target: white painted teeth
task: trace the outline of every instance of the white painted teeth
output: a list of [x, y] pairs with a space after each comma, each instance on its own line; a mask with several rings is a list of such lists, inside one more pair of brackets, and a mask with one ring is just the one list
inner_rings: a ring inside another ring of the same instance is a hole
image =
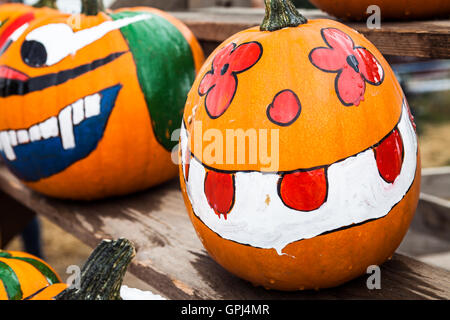
[[20, 144], [24, 144], [30, 142], [30, 140], [29, 135], [27, 130], [19, 130], [17, 131], [17, 135], [18, 143]]
[[83, 98], [72, 104], [73, 112], [73, 124], [76, 125], [77, 125], [82, 122], [85, 119], [84, 104]]
[[75, 146], [75, 142], [73, 130], [72, 113], [72, 106], [68, 106], [61, 111], [58, 117], [59, 119], [60, 130], [61, 134], [61, 138], [63, 147], [65, 150], [74, 148]]
[[12, 146], [10, 142], [9, 135], [7, 131], [2, 131], [4, 132], [0, 132], [0, 140], [2, 144], [2, 148], [7, 158], [12, 161], [16, 159], [16, 156]]
[[79, 124], [86, 119], [100, 115], [101, 109], [101, 94], [95, 94], [79, 100], [63, 109], [58, 116], [51, 117], [40, 123], [34, 125], [27, 129], [0, 131], [0, 152], [2, 149], [8, 160], [12, 161], [16, 159], [16, 155], [13, 147], [19, 145], [60, 136], [64, 150], [75, 148], [76, 146], [73, 127]]
[[100, 102], [101, 98], [99, 94], [95, 94], [87, 97], [84, 99], [85, 113], [86, 118], [99, 115], [100, 113]]
[[30, 140], [33, 142], [41, 140], [41, 133], [39, 127], [39, 125], [35, 125], [31, 127], [30, 126], [29, 132]]
[[59, 133], [58, 122], [56, 117], [52, 117], [47, 120], [39, 124], [40, 131], [43, 139], [47, 139], [55, 137], [57, 137]]
[[12, 146], [17, 146], [18, 143], [17, 138], [16, 132], [14, 130], [10, 130], [9, 133], [9, 137], [11, 145]]

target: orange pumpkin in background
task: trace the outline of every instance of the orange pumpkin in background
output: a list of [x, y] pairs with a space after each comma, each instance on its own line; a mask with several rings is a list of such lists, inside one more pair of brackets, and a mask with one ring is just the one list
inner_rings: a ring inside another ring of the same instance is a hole
[[37, 291], [43, 288], [55, 286], [58, 287], [65, 286], [65, 284], [60, 284], [61, 280], [54, 270], [46, 263], [40, 259], [27, 253], [12, 251], [4, 251], [0, 250], [0, 300], [21, 300], [33, 294]]
[[149, 8], [128, 8], [106, 13], [102, 11], [101, 0], [85, 0], [82, 15], [61, 14], [38, 17], [17, 26], [13, 38], [9, 37], [1, 49], [0, 66], [0, 153], [9, 169], [20, 179], [33, 189], [50, 196], [74, 199], [92, 199], [124, 194], [153, 186], [176, 176], [177, 168], [171, 159], [171, 151], [177, 142], [171, 139], [172, 131], [179, 128], [187, 93], [203, 60], [203, 54], [198, 42], [186, 26], [176, 19], [161, 11]]
[[230, 272], [257, 285], [280, 290], [316, 289], [336, 286], [365, 273], [368, 266], [381, 264], [393, 254], [407, 231], [418, 202], [420, 179], [420, 161], [414, 123], [401, 88], [389, 65], [374, 45], [355, 30], [333, 20], [305, 20], [287, 0], [267, 0], [266, 17], [261, 26], [248, 29], [231, 36], [214, 51], [200, 70], [186, 103], [180, 141], [180, 180], [186, 206], [197, 233], [212, 258]]
[[338, 18], [351, 21], [354, 20], [359, 21], [367, 19], [373, 12], [367, 13], [367, 8], [372, 5], [376, 5], [380, 8], [381, 20], [417, 20], [442, 18], [446, 19], [450, 18], [450, 1], [446, 0], [431, 0], [426, 2], [419, 0], [349, 0], [345, 1], [333, 0], [310, 0], [316, 7]]

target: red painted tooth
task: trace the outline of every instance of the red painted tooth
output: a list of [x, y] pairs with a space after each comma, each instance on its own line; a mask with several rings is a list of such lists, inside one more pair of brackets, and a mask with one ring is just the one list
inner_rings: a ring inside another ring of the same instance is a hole
[[391, 134], [387, 137], [376, 147], [374, 149], [376, 161], [379, 173], [384, 180], [389, 183], [393, 183], [397, 177], [400, 173], [402, 165], [403, 159], [403, 142], [399, 131], [396, 127]]
[[297, 96], [293, 91], [287, 89], [277, 93], [274, 98], [272, 103], [268, 106], [267, 111], [267, 116], [271, 122], [281, 126], [287, 126], [291, 124], [299, 117], [301, 110], [301, 105], [299, 100]]
[[185, 180], [188, 181], [189, 175], [190, 162], [191, 158], [191, 153], [187, 150], [186, 150], [184, 158], [184, 168]]
[[416, 125], [414, 120], [414, 116], [412, 114], [411, 110], [407, 101], [405, 100], [408, 113], [409, 117], [409, 118], [414, 129], [415, 131], [416, 129]]
[[220, 215], [223, 214], [226, 220], [228, 214], [231, 210], [233, 206], [235, 197], [235, 191], [234, 174], [230, 174], [217, 172], [213, 171], [208, 171], [205, 178], [205, 182], [204, 191], [207, 199], [210, 206], [220, 218]]
[[301, 211], [311, 211], [317, 209], [326, 201], [328, 185], [327, 181], [326, 168], [320, 168], [315, 170], [305, 171], [297, 171], [292, 173], [284, 174], [279, 181], [278, 189], [280, 197], [285, 205], [293, 209]]

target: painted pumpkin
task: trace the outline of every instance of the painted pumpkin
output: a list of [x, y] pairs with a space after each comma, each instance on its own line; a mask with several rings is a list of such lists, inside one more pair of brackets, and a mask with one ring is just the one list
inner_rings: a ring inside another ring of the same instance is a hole
[[31, 295], [25, 298], [24, 300], [56, 300], [56, 296], [62, 292], [67, 289], [67, 284], [63, 283], [59, 283], [51, 285], [42, 288]]
[[315, 6], [332, 15], [345, 20], [355, 20], [359, 21], [367, 19], [370, 14], [366, 13], [368, 7], [372, 5], [379, 6], [382, 20], [412, 20], [423, 19], [450, 18], [450, 2], [447, 0], [433, 0], [424, 2], [419, 0], [398, 0], [394, 1], [390, 0], [348, 0], [344, 2], [333, 0], [310, 0]]
[[61, 283], [60, 278], [52, 268], [46, 263], [40, 259], [32, 255], [23, 252], [7, 251], [0, 251], [0, 300], [20, 300], [28, 296], [45, 287]]
[[196, 69], [201, 66], [203, 56], [200, 46], [187, 27], [174, 18], [158, 10], [149, 8], [130, 8], [107, 13], [97, 10], [97, 1], [85, 1], [84, 14], [73, 16], [61, 13], [31, 20], [26, 28], [20, 28], [1, 50], [0, 63], [0, 128], [1, 154], [10, 170], [31, 188], [50, 196], [77, 199], [92, 199], [128, 193], [155, 185], [176, 176], [177, 170], [171, 159], [171, 150], [178, 141], [172, 141], [170, 133], [180, 125], [186, 96], [195, 77]]
[[46, 16], [57, 13], [57, 11], [46, 7], [40, 8], [36, 8], [22, 4], [18, 3], [8, 3], [0, 5], [0, 49], [3, 45], [10, 37], [15, 38], [13, 34], [18, 29], [37, 17], [41, 17]]
[[336, 21], [326, 20], [306, 21], [288, 0], [268, 0], [266, 18], [261, 26], [248, 29], [231, 36], [214, 51], [202, 67], [189, 94], [185, 109], [180, 141], [180, 180], [186, 206], [197, 233], [210, 255], [227, 270], [257, 285], [282, 290], [298, 290], [336, 286], [365, 273], [368, 266], [382, 263], [392, 255], [406, 233], [418, 202], [420, 179], [420, 163], [414, 123], [404, 96], [391, 68], [376, 48], [358, 32]]

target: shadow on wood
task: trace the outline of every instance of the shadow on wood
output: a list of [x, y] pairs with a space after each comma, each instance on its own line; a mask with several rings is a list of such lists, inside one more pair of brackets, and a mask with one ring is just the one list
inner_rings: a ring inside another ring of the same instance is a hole
[[19, 202], [4, 193], [0, 191], [0, 248], [4, 248], [12, 238], [21, 233], [35, 215], [33, 211], [24, 206]]

